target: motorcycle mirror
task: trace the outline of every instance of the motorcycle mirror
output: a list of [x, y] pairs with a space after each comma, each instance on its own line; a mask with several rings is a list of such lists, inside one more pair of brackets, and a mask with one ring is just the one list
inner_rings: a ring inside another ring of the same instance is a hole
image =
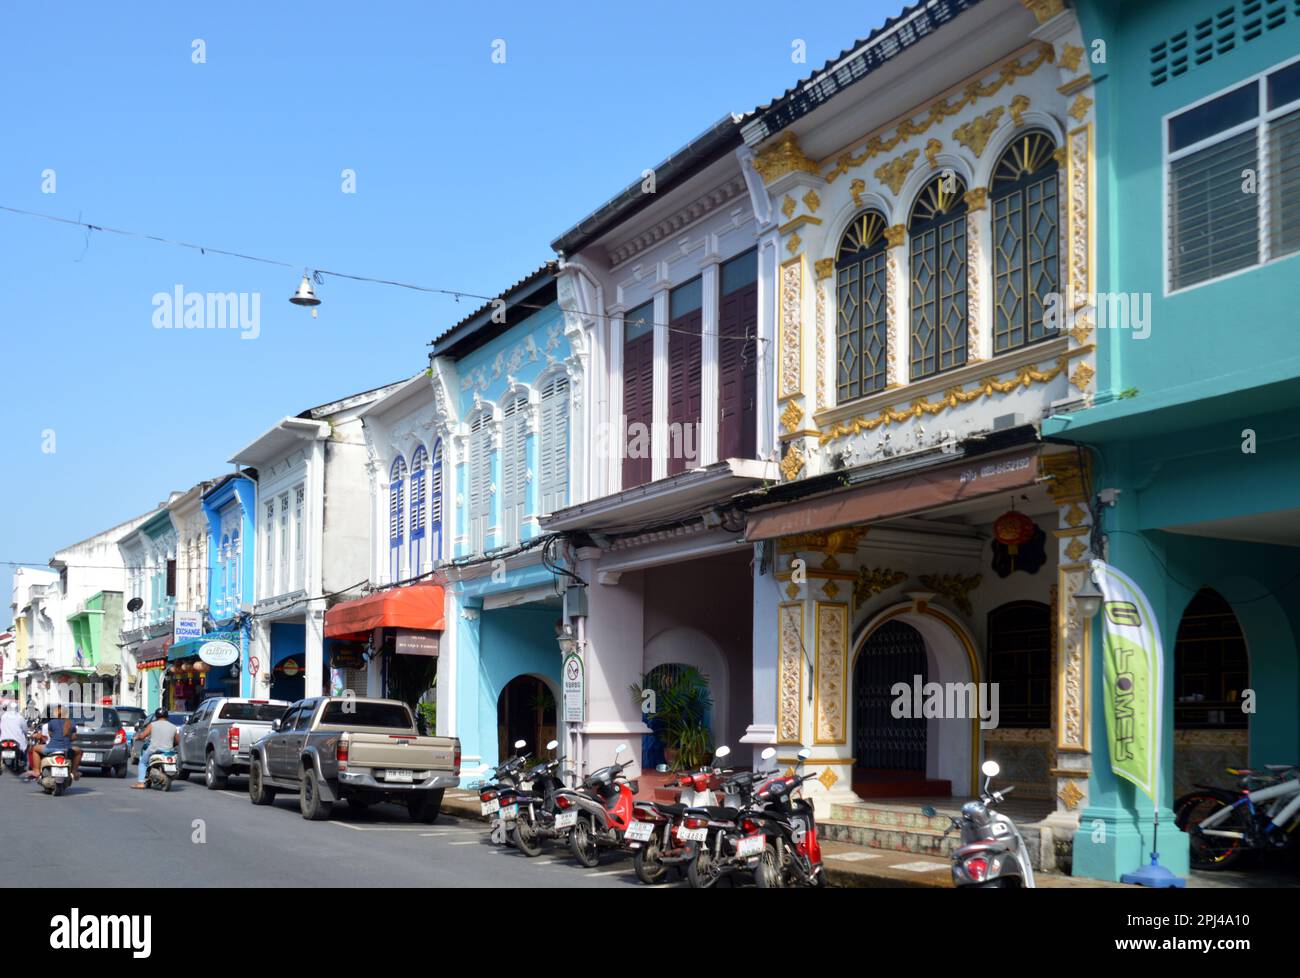
[[803, 748], [797, 753], [797, 757], [801, 760], [807, 760], [811, 755], [811, 750], [807, 748]]
[[715, 757], [724, 758], [730, 754], [730, 748], [724, 745], [717, 748], [715, 752]]
[[1000, 766], [996, 761], [988, 760], [982, 764], [981, 770], [985, 776], [991, 778], [997, 776], [1000, 771]]
[[515, 741], [514, 745], [515, 749], [523, 749], [526, 745], [526, 741], [522, 739]]
[[762, 751], [761, 756], [762, 760], [771, 760], [776, 754], [776, 750], [772, 747], [768, 747]]
[[669, 766], [665, 763], [661, 763], [656, 766], [655, 770], [660, 773], [667, 773], [669, 770]]
[[558, 740], [550, 740], [546, 746], [546, 750], [555, 750], [558, 746]]
[[930, 805], [924, 805], [921, 810], [926, 817], [935, 817], [937, 813], [936, 809]]

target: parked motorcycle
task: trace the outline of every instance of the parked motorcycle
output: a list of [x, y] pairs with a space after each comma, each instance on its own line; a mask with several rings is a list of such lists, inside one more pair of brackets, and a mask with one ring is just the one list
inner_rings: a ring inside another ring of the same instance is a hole
[[[826, 880], [818, 838], [813, 804], [803, 798], [795, 798], [793, 793], [815, 774], [797, 774], [789, 776], [777, 775], [760, 784], [755, 791], [756, 808], [745, 813], [740, 826], [746, 835], [735, 843], [737, 859], [756, 855], [755, 880], [760, 889], [796, 886], [825, 887]], [[812, 752], [804, 747], [797, 754], [800, 767]], [[755, 833], [764, 840], [761, 845], [754, 840]]]
[[[556, 829], [568, 831], [569, 847], [576, 860], [585, 868], [593, 868], [599, 864], [599, 853], [602, 848], [624, 848], [624, 832], [633, 820], [634, 794], [638, 789], [637, 782], [627, 780], [622, 771], [634, 762], [630, 760], [599, 769], [586, 778], [580, 791], [566, 790], [557, 793], [556, 802], [559, 809], [555, 824]], [[627, 743], [617, 746], [615, 758], [627, 751]]]
[[[991, 791], [991, 780], [1001, 771], [997, 762], [988, 759], [982, 766], [985, 782], [978, 801], [969, 801], [962, 806], [959, 818], [948, 817], [951, 824], [943, 836], [959, 829], [961, 844], [953, 854], [952, 872], [954, 885], [959, 888], [1035, 887], [1033, 870], [1024, 841], [1011, 818], [996, 812], [991, 806], [1002, 803], [1015, 786], [1008, 786], [999, 791]], [[926, 805], [921, 810], [928, 817], [936, 817], [937, 813], [933, 806]]]
[[522, 777], [523, 768], [529, 755], [524, 750], [527, 742], [521, 739], [515, 742], [514, 747], [517, 753], [501, 763], [484, 778], [472, 785], [480, 791], [481, 814], [490, 818], [491, 840], [497, 844], [506, 844], [509, 836], [508, 825], [501, 815], [503, 793], [506, 798], [505, 804], [507, 808], [513, 803], [515, 794]]
[[155, 751], [150, 757], [146, 772], [145, 784], [146, 788], [156, 788], [163, 791], [170, 791], [174, 780], [178, 774], [179, 768], [177, 753], [175, 749]]
[[[540, 854], [546, 841], [567, 839], [567, 831], [555, 828], [556, 794], [566, 787], [561, 775], [573, 773], [560, 769], [561, 761], [557, 754], [551, 760], [539, 763], [524, 773], [517, 792], [502, 796], [501, 818], [511, 824], [511, 840], [515, 848], [531, 858]], [[558, 741], [552, 740], [547, 745], [547, 750], [554, 752], [558, 747]]]
[[[731, 782], [724, 782], [723, 776], [731, 772], [718, 766], [731, 752], [725, 744], [716, 750], [712, 764], [703, 766], [697, 771], [678, 774], [677, 781], [680, 793], [678, 802], [637, 801], [634, 807], [634, 820], [625, 832], [626, 843], [634, 852], [634, 867], [638, 879], [650, 886], [667, 880], [669, 868], [686, 866], [694, 856], [694, 845], [681, 839], [679, 835], [687, 812], [693, 808], [721, 805], [739, 807], [745, 800]], [[662, 764], [658, 770], [666, 772], [668, 767]], [[726, 786], [727, 790], [719, 800], [718, 795]]]
[[0, 742], [0, 770], [7, 769], [16, 775], [21, 775], [26, 767], [26, 753], [15, 740], [7, 739]]
[[48, 750], [41, 757], [40, 774], [37, 781], [46, 793], [55, 796], [61, 796], [73, 780], [69, 760], [65, 750]]

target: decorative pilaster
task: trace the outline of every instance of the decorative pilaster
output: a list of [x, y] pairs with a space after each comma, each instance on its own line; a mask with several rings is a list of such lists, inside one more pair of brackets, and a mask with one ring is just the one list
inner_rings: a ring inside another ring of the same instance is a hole
[[909, 383], [907, 374], [909, 358], [906, 354], [906, 346], [910, 332], [910, 307], [904, 298], [908, 293], [906, 277], [908, 264], [905, 251], [906, 225], [898, 224], [888, 227], [884, 232], [887, 245], [886, 261], [887, 344], [886, 357], [887, 387], [896, 387]]
[[845, 690], [847, 682], [848, 606], [842, 603], [815, 602], [816, 639], [816, 667], [814, 745], [837, 745], [846, 743], [846, 721]]
[[778, 636], [777, 743], [782, 744], [799, 744], [802, 740], [803, 711], [802, 713], [804, 660], [803, 651], [803, 607], [801, 603], [784, 603], [778, 606]]

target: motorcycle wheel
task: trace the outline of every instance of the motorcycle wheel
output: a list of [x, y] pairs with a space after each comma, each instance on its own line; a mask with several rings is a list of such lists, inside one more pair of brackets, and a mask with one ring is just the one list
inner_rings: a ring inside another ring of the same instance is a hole
[[164, 775], [162, 777], [162, 791], [169, 792], [172, 788], [174, 779], [170, 776]]
[[775, 846], [769, 843], [765, 847], [755, 871], [755, 877], [756, 885], [760, 888], [786, 888], [786, 875], [782, 866], [780, 857]]
[[580, 818], [569, 833], [569, 844], [571, 852], [576, 860], [585, 868], [595, 868], [599, 863], [599, 852], [590, 821]]
[[[1240, 862], [1247, 850], [1246, 840], [1209, 836], [1205, 836], [1195, 830], [1201, 821], [1230, 805], [1220, 796], [1207, 794], [1186, 797], [1178, 810], [1178, 819], [1183, 829], [1189, 835], [1189, 857], [1193, 869], [1220, 870], [1229, 868]], [[1246, 833], [1249, 828], [1248, 816], [1238, 807], [1218, 828]]]
[[656, 834], [636, 852], [634, 859], [634, 866], [637, 878], [643, 883], [649, 885], [657, 885], [666, 881], [668, 874], [668, 868], [662, 861], [662, 852], [659, 839]]
[[60, 796], [65, 793], [67, 786], [67, 780], [59, 780], [54, 783], [52, 790], [53, 796]]
[[530, 820], [522, 817], [516, 820], [512, 833], [513, 845], [526, 856], [533, 857], [540, 855], [542, 851], [542, 844], [536, 833], [536, 828]]
[[700, 844], [695, 857], [689, 864], [687, 873], [689, 884], [692, 888], [712, 888], [722, 875], [707, 841]]

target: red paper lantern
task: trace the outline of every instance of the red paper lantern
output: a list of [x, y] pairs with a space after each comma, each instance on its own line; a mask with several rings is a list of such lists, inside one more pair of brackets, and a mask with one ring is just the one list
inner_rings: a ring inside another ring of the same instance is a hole
[[1010, 554], [1015, 555], [1019, 546], [1029, 543], [1034, 537], [1037, 527], [1031, 518], [1023, 513], [1012, 510], [1002, 514], [993, 523], [993, 533], [997, 542], [1007, 547]]

